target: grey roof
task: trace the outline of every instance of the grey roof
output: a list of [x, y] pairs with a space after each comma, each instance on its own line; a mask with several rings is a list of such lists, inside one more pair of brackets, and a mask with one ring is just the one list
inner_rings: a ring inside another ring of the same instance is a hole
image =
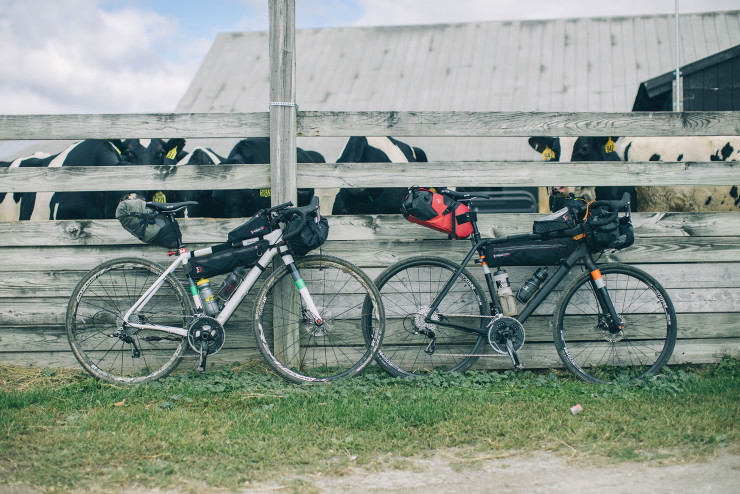
[[[296, 82], [299, 110], [458, 110], [481, 111], [630, 111], [640, 83], [675, 69], [675, 19], [672, 14], [632, 17], [615, 17], [381, 27], [357, 27], [299, 30], [296, 35]], [[266, 32], [220, 33], [176, 110], [180, 112], [234, 112], [267, 111], [269, 102], [268, 37]], [[740, 44], [740, 10], [731, 11], [684, 15], [680, 17], [681, 44], [680, 57], [681, 66]], [[430, 160], [531, 159], [535, 156], [524, 139], [444, 138], [405, 138], [407, 142], [425, 149]], [[299, 146], [321, 151], [330, 162], [338, 157], [346, 138], [299, 138]], [[228, 152], [229, 144], [210, 142], [217, 150]]]

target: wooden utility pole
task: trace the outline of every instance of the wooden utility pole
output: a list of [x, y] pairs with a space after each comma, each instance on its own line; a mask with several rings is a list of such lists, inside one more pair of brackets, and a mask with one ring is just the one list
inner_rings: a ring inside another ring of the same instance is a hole
[[295, 0], [269, 0], [269, 50], [270, 72], [270, 122], [271, 202], [273, 206], [290, 200], [297, 205], [296, 154], [296, 120], [297, 106], [295, 102], [296, 89], [295, 26]]

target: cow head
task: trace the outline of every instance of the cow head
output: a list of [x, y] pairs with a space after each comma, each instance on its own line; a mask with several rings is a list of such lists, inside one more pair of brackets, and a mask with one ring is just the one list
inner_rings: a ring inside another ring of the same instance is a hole
[[173, 166], [187, 154], [182, 151], [185, 145], [185, 139], [171, 139], [167, 141], [160, 139], [127, 139], [122, 141], [118, 140], [111, 141], [119, 150], [124, 161], [130, 164], [136, 165]]

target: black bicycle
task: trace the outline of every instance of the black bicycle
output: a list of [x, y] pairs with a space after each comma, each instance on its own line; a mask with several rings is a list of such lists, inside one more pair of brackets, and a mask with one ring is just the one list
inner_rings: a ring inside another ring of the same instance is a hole
[[[376, 359], [383, 368], [394, 376], [405, 377], [422, 376], [434, 371], [461, 372], [473, 365], [479, 357], [509, 356], [515, 368], [523, 367], [517, 354], [525, 342], [525, 323], [572, 270], [586, 268], [570, 282], [555, 306], [552, 322], [554, 342], [560, 358], [568, 370], [584, 381], [597, 383], [612, 382], [618, 378], [633, 380], [657, 374], [670, 358], [676, 341], [677, 327], [674, 306], [664, 288], [649, 274], [635, 267], [616, 263], [597, 265], [593, 255], [604, 250], [603, 233], [610, 232], [625, 246], [625, 240], [620, 233], [625, 225], [631, 230], [629, 195], [619, 201], [601, 201], [589, 204], [575, 200], [540, 223], [557, 225], [552, 231], [482, 239], [472, 210], [461, 221], [472, 223], [471, 248], [460, 264], [441, 257], [421, 256], [405, 259], [387, 268], [375, 281], [385, 305], [386, 327], [384, 338]], [[552, 277], [541, 267], [514, 297], [503, 267], [513, 265], [558, 266]], [[468, 192], [463, 193], [442, 189], [439, 194], [474, 208], [475, 198], [487, 198], [485, 193]], [[490, 304], [483, 289], [466, 267], [476, 255], [491, 298]]]

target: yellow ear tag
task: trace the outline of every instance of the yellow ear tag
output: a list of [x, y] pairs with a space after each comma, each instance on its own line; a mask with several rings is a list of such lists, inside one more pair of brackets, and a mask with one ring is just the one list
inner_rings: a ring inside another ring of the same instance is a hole
[[611, 137], [609, 137], [607, 142], [605, 145], [605, 151], [606, 153], [610, 153], [615, 152], [615, 144], [612, 140]]
[[271, 197], [271, 188], [263, 188], [265, 189], [260, 189], [259, 194], [260, 197]]
[[173, 148], [167, 153], [166, 158], [169, 159], [175, 159], [177, 155], [177, 147]]
[[557, 157], [556, 156], [553, 150], [548, 146], [547, 145], [545, 150], [544, 150], [542, 154], [543, 158], [546, 161], [553, 160]]
[[153, 201], [155, 202], [166, 203], [166, 198], [165, 194], [161, 191], [157, 191], [153, 196]]

